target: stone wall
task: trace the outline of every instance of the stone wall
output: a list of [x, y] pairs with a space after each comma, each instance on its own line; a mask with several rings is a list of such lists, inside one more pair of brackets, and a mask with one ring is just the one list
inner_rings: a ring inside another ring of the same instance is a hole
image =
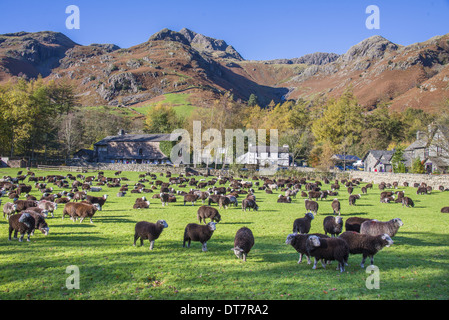
[[401, 187], [404, 182], [408, 182], [412, 187], [414, 183], [420, 183], [425, 182], [428, 186], [432, 186], [436, 190], [441, 185], [445, 187], [445, 188], [449, 188], [449, 175], [436, 175], [420, 174], [398, 173], [372, 172], [354, 171], [350, 171], [350, 178], [352, 179], [361, 178], [363, 182], [372, 183], [378, 184], [382, 182], [389, 183], [398, 182]]

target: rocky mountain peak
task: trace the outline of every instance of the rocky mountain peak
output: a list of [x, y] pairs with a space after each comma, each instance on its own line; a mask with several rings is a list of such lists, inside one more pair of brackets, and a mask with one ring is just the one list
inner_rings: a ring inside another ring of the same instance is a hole
[[395, 44], [381, 36], [377, 35], [370, 37], [351, 47], [346, 53], [341, 56], [341, 59], [346, 62], [354, 60], [359, 58], [378, 59], [383, 58], [385, 54], [398, 50], [399, 46]]

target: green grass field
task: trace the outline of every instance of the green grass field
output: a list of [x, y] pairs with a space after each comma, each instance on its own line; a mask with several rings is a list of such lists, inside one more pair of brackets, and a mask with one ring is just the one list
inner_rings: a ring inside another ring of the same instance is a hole
[[[163, 103], [167, 103], [172, 105], [177, 115], [184, 118], [188, 118], [195, 109], [196, 107], [190, 103], [189, 99], [190, 93], [167, 93], [169, 94], [164, 94], [164, 98]], [[133, 109], [146, 115], [154, 106], [156, 104], [151, 104], [138, 107], [134, 107]]]
[[[319, 263], [316, 271], [304, 261], [297, 265], [298, 255], [292, 247], [285, 244], [286, 236], [291, 233], [294, 219], [305, 216], [304, 200], [299, 196], [289, 204], [276, 203], [279, 192], [272, 195], [256, 190], [259, 212], [242, 212], [241, 207], [220, 210], [222, 219], [207, 246], [208, 252], [201, 252], [201, 243], [193, 242], [190, 249], [182, 247], [183, 231], [188, 223], [197, 222], [196, 213], [201, 203], [183, 206], [182, 197], [178, 196], [178, 202], [163, 207], [158, 199], [150, 199], [150, 209], [135, 210], [131, 208], [138, 195], [129, 193], [123, 198], [115, 197], [119, 189], [103, 187], [103, 191], [90, 194], [99, 195], [108, 194], [109, 198], [103, 208], [93, 218], [93, 225], [87, 219], [81, 224], [62, 217], [63, 204], [58, 207], [54, 218], [46, 219], [51, 229], [48, 237], [36, 231], [30, 242], [8, 241], [8, 221], [0, 218], [0, 299], [61, 300], [113, 299], [124, 300], [155, 300], [159, 299], [180, 300], [224, 300], [235, 299], [254, 300], [345, 299], [356, 300], [389, 299], [412, 300], [449, 299], [449, 215], [440, 213], [441, 207], [449, 205], [448, 192], [433, 191], [430, 195], [417, 196], [414, 188], [402, 188], [415, 202], [415, 208], [406, 208], [398, 204], [380, 204], [379, 191], [376, 185], [353, 206], [349, 206], [345, 187], [340, 192], [343, 220], [354, 215], [386, 221], [399, 216], [404, 223], [395, 237], [393, 246], [384, 249], [375, 256], [375, 264], [379, 269], [380, 289], [367, 289], [365, 280], [371, 275], [360, 267], [361, 255], [350, 256], [345, 273], [337, 272], [335, 261], [324, 270]], [[143, 247], [133, 245], [134, 223], [143, 220], [153, 222], [164, 218], [169, 226], [155, 243], [154, 251], [150, 251], [148, 240]], [[255, 244], [249, 255], [246, 263], [236, 258], [232, 250], [235, 232], [242, 226], [250, 227], [255, 237]], [[313, 221], [311, 232], [323, 232], [322, 222], [325, 216], [332, 214], [331, 199], [319, 202], [319, 213]], [[71, 265], [78, 266], [80, 273], [80, 288], [71, 290], [66, 287], [66, 281], [70, 274], [65, 271]], [[125, 172], [121, 175], [128, 177], [131, 188], [138, 179], [138, 172]], [[9, 175], [16, 176], [18, 169], [0, 169], [0, 176]], [[64, 172], [45, 172], [35, 169], [37, 177]], [[105, 171], [106, 177], [114, 177], [113, 172]], [[40, 196], [39, 191], [34, 188], [31, 194]], [[2, 197], [2, 206], [10, 199]], [[145, 194], [149, 199], [153, 194]], [[56, 187], [54, 192], [62, 191]], [[357, 187], [354, 192], [361, 193]]]

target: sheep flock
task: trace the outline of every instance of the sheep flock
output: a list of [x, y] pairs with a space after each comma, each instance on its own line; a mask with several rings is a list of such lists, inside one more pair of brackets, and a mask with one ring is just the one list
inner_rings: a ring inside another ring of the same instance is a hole
[[[9, 241], [15, 240], [20, 232], [20, 243], [26, 234], [28, 243], [31, 236], [36, 243], [42, 235], [33, 233], [35, 229], [41, 230], [45, 237], [59, 241], [49, 230], [53, 224], [61, 224], [55, 220], [68, 216], [72, 223], [82, 224], [86, 217], [93, 226], [108, 218], [109, 210], [114, 210], [114, 204], [128, 198], [133, 200], [129, 210], [139, 211], [139, 218], [129, 230], [130, 245], [136, 245], [137, 239], [150, 241], [150, 254], [164, 246], [164, 236], [170, 232], [178, 232], [179, 247], [200, 249], [190, 241], [201, 243], [201, 250], [206, 255], [214, 254], [215, 238], [219, 237], [221, 228], [232, 228], [235, 239], [229, 239], [229, 248], [234, 252], [235, 258], [229, 251], [229, 259], [244, 262], [263, 257], [264, 245], [257, 242], [267, 236], [254, 225], [245, 218], [252, 215], [276, 216], [279, 224], [278, 237], [283, 239], [280, 243], [292, 246], [291, 253], [298, 252], [300, 265], [304, 254], [307, 258], [307, 263], [311, 265], [314, 257], [313, 269], [319, 269], [318, 261], [324, 269], [335, 260], [337, 271], [344, 272], [349, 268], [352, 255], [362, 255], [360, 266], [364, 267], [366, 258], [370, 258], [370, 264], [374, 264], [374, 255], [380, 255], [396, 245], [395, 237], [407, 226], [407, 216], [391, 216], [391, 220], [381, 221], [375, 216], [368, 217], [363, 210], [365, 197], [372, 192], [373, 185], [364, 183], [359, 179], [350, 180], [345, 179], [321, 182], [313, 177], [301, 178], [292, 177], [282, 178], [255, 176], [217, 176], [192, 173], [173, 175], [168, 170], [164, 173], [139, 173], [139, 180], [134, 182], [126, 178], [127, 172], [80, 174], [39, 175], [39, 170], [29, 171], [24, 175], [4, 176], [0, 180], [2, 215], [8, 226]], [[415, 210], [414, 200], [423, 204], [431, 192], [445, 192], [448, 188], [430, 188], [421, 182], [416, 188], [416, 192], [408, 194], [398, 190], [398, 184], [392, 185], [384, 183], [378, 185], [382, 195], [376, 205], [379, 211], [388, 211], [390, 206], [399, 206], [410, 211]], [[183, 228], [166, 228], [180, 222], [175, 214], [161, 220], [156, 214], [173, 206], [180, 212], [195, 208], [190, 220], [182, 221]], [[360, 209], [360, 215], [346, 215], [347, 204]], [[283, 220], [284, 210], [295, 210], [296, 219]], [[268, 198], [276, 203], [276, 210], [264, 210]], [[242, 223], [227, 223], [230, 216], [240, 216]], [[449, 213], [449, 207], [443, 207], [441, 213]], [[323, 188], [324, 183], [331, 185], [330, 191]], [[159, 245], [154, 246], [156, 239]]]

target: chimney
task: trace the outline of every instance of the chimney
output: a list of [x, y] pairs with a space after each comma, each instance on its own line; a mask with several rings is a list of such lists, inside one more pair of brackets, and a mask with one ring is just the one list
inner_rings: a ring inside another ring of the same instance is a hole
[[126, 134], [124, 130], [125, 129], [120, 129], [118, 133], [118, 135], [120, 135], [121, 136]]

